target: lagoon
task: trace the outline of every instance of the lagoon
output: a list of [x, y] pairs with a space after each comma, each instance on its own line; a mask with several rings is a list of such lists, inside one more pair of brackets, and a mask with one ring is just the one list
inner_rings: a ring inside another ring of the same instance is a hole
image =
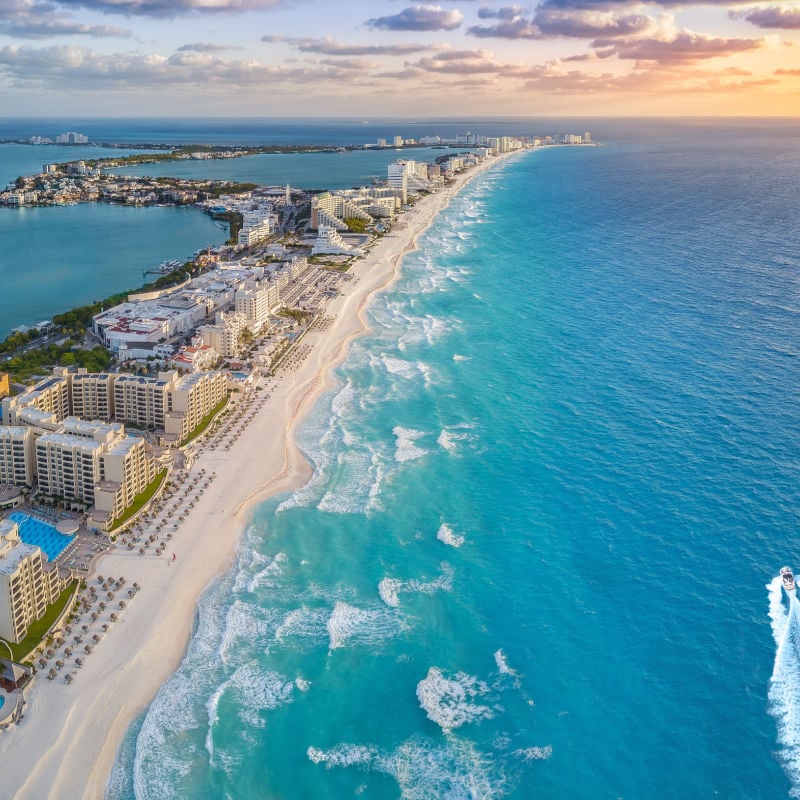
[[40, 173], [43, 164], [60, 163], [71, 161], [124, 156], [139, 153], [155, 152], [150, 150], [123, 149], [91, 146], [45, 145], [37, 146], [21, 144], [0, 144], [0, 189], [20, 176]]
[[114, 293], [137, 288], [154, 276], [143, 273], [166, 260], [187, 259], [199, 248], [224, 243], [228, 234], [205, 214], [193, 208], [155, 207], [134, 208], [97, 203], [69, 206], [9, 209], [0, 208], [0, 336], [6, 336], [15, 326], [32, 324], [74, 307], [104, 298]]
[[291, 153], [260, 154], [233, 159], [187, 160], [133, 165], [124, 168], [109, 170], [109, 174], [157, 177], [165, 176], [192, 179], [230, 180], [271, 185], [283, 185], [287, 183], [302, 188], [341, 189], [371, 184], [373, 178], [386, 179], [387, 165], [399, 159], [433, 162], [439, 156], [457, 153], [456, 149], [427, 148], [360, 150], [337, 152]]

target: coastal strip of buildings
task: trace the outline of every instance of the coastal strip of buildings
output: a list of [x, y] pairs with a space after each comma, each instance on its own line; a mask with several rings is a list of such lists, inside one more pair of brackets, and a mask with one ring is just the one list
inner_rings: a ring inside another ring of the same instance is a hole
[[[499, 136], [465, 153], [446, 153], [431, 164], [404, 158], [389, 165], [383, 183], [358, 189], [299, 195], [310, 216], [301, 237], [296, 229], [281, 230], [282, 222], [300, 215], [288, 186], [281, 197], [252, 192], [206, 199], [202, 207], [240, 213], [244, 222], [236, 246], [227, 255], [239, 254], [238, 260], [223, 261], [220, 254], [203, 256], [205, 272], [172, 288], [134, 293], [125, 302], [94, 315], [91, 330], [111, 352], [120, 368], [148, 369], [148, 375], [55, 367], [52, 375], [11, 397], [8, 382], [0, 383], [2, 423], [0, 433], [0, 503], [13, 508], [29, 496], [84, 513], [88, 528], [109, 532], [153, 485], [173, 459], [170, 449], [182, 445], [224, 401], [232, 385], [230, 374], [218, 365], [244, 355], [254, 338], [278, 328], [275, 315], [283, 306], [314, 315], [335, 291], [350, 260], [363, 254], [374, 234], [384, 232], [420, 195], [440, 190], [454, 175], [500, 153], [510, 152], [531, 145], [522, 140]], [[72, 574], [49, 562], [39, 547], [23, 542], [15, 522], [0, 519], [0, 638], [17, 644], [65, 588]], [[272, 240], [279, 231], [291, 235], [292, 251]]]
[[227, 397], [227, 376], [221, 371], [198, 372], [180, 376], [175, 370], [150, 377], [111, 373], [70, 372], [64, 368], [56, 368], [53, 376], [38, 383], [22, 394], [3, 399], [3, 418], [8, 424], [0, 426], [0, 483], [53, 500], [59, 500], [75, 510], [87, 511], [90, 528], [107, 531], [151, 484], [164, 463], [145, 436], [126, 431], [126, 422], [143, 432], [152, 432], [156, 442], [179, 444]]

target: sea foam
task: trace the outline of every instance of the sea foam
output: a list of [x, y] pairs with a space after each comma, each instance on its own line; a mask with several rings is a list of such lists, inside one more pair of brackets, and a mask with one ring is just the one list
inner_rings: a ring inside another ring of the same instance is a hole
[[428, 451], [416, 445], [416, 441], [425, 436], [424, 432], [418, 430], [397, 426], [393, 429], [393, 433], [396, 438], [396, 444], [395, 461], [402, 463], [420, 458], [427, 455]]
[[391, 776], [397, 781], [401, 800], [430, 800], [435, 797], [444, 800], [491, 800], [503, 796], [506, 780], [494, 759], [480, 752], [474, 743], [449, 736], [442, 742], [434, 742], [426, 737], [416, 736], [404, 742], [393, 751], [384, 751], [373, 745], [342, 743], [326, 750], [312, 746], [307, 749], [307, 757], [315, 764], [324, 765], [326, 769], [355, 767]]
[[437, 539], [447, 545], [457, 548], [461, 547], [465, 540], [464, 536], [456, 533], [453, 530], [447, 523], [442, 523], [437, 532]]
[[440, 565], [441, 576], [431, 581], [422, 581], [414, 579], [406, 581], [387, 577], [381, 580], [378, 587], [379, 594], [384, 603], [388, 606], [395, 608], [400, 605], [399, 594], [404, 593], [430, 594], [439, 591], [450, 591], [452, 587], [454, 571], [451, 565], [443, 561]]
[[426, 677], [418, 683], [416, 692], [420, 705], [425, 711], [429, 719], [436, 723], [445, 731], [450, 731], [472, 722], [493, 717], [494, 713], [491, 707], [473, 702], [489, 694], [489, 686], [475, 677], [459, 672], [452, 678], [447, 678], [439, 668], [431, 666]]
[[359, 608], [338, 600], [327, 622], [330, 651], [341, 648], [348, 644], [373, 645], [392, 637], [399, 632], [400, 626], [396, 617], [391, 615], [385, 610], [379, 608], [369, 609]]

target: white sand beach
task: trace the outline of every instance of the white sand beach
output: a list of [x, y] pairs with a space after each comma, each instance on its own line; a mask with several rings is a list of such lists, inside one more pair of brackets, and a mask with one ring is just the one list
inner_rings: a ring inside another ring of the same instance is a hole
[[287, 368], [266, 383], [269, 388], [254, 394], [253, 417], [228, 451], [196, 445], [189, 485], [203, 469], [206, 476], [217, 473], [173, 536], [164, 558], [116, 547], [101, 559], [97, 572], [106, 576], [125, 576], [129, 585], [137, 581], [142, 587], [101, 640], [69, 686], [61, 675], [49, 682], [42, 671], [30, 689], [23, 721], [0, 735], [0, 800], [70, 800], [103, 798], [117, 749], [130, 723], [153, 698], [162, 684], [180, 663], [187, 646], [198, 598], [211, 580], [231, 563], [239, 536], [248, 521], [254, 503], [302, 484], [311, 471], [294, 442], [294, 428], [329, 384], [331, 370], [345, 357], [351, 340], [366, 330], [365, 308], [373, 296], [393, 282], [404, 254], [414, 247], [417, 238], [466, 182], [500, 159], [494, 158], [459, 177], [452, 186], [420, 200], [413, 210], [402, 216], [393, 232], [377, 241], [369, 254], [351, 269], [354, 279], [343, 284], [343, 292], [325, 311], [336, 319], [326, 331], [312, 330], [303, 340], [312, 350], [295, 371]]

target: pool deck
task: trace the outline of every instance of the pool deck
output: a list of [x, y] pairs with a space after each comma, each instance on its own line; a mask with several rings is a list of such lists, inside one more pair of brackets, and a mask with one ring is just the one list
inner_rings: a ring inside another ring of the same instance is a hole
[[[69, 536], [71, 540], [52, 562], [60, 568], [73, 574], [86, 576], [90, 574], [95, 560], [112, 546], [105, 537], [91, 532], [81, 524], [76, 535]], [[15, 508], [12, 513], [20, 513], [32, 518], [39, 522], [55, 527], [60, 520], [69, 519], [79, 522], [81, 518], [76, 515], [60, 513], [44, 508], [24, 505]]]

